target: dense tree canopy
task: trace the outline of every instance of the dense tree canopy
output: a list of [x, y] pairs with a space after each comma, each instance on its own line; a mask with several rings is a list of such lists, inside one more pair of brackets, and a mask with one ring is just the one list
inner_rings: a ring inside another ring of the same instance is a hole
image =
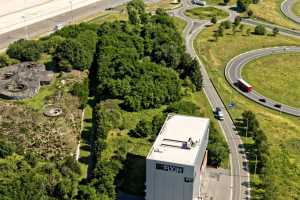
[[19, 60], [22, 61], [36, 61], [40, 58], [41, 54], [41, 46], [40, 46], [38, 41], [21, 39], [9, 45], [8, 49], [7, 50], [7, 54], [8, 54], [10, 58], [14, 58]]

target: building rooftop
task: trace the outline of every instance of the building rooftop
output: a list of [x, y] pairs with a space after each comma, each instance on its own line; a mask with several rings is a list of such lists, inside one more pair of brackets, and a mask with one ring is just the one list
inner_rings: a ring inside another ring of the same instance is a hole
[[207, 129], [209, 125], [209, 118], [204, 118], [180, 115], [169, 115], [166, 119], [163, 126], [152, 147], [146, 159], [168, 162], [186, 165], [194, 165], [198, 152], [200, 148], [201, 141], [204, 136]]

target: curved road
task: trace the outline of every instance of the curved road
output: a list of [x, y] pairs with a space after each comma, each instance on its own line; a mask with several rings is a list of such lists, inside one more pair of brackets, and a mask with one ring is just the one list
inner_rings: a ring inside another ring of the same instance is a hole
[[[232, 120], [214, 86], [209, 77], [203, 64], [199, 58], [194, 48], [193, 43], [194, 40], [200, 31], [211, 23], [207, 20], [198, 20], [192, 19], [184, 15], [184, 11], [191, 8], [196, 7], [191, 4], [189, 0], [183, 0], [183, 7], [177, 10], [171, 11], [174, 15], [183, 19], [188, 23], [184, 30], [184, 35], [186, 44], [187, 52], [193, 57], [197, 58], [200, 64], [203, 77], [203, 90], [207, 97], [212, 108], [221, 107], [224, 113], [224, 121], [218, 121], [229, 147], [230, 151], [231, 180], [231, 185], [229, 186], [231, 189], [229, 200], [245, 200], [250, 199], [250, 181], [248, 169], [248, 162], [244, 152], [245, 150], [241, 139], [236, 131], [235, 132], [236, 128]], [[226, 20], [228, 19], [232, 21], [235, 17], [235, 13], [229, 11], [230, 15]], [[228, 197], [224, 197], [225, 200]]]
[[[276, 47], [260, 49], [247, 52], [239, 55], [233, 58], [227, 65], [225, 69], [225, 75], [227, 80], [231, 85], [234, 88], [239, 92], [250, 99], [262, 105], [278, 111], [282, 112], [299, 117], [300, 117], [300, 109], [291, 107], [278, 102], [266, 97], [259, 93], [254, 90], [248, 93], [240, 90], [236, 85], [237, 81], [241, 78], [241, 71], [245, 65], [251, 61], [259, 58], [265, 56], [273, 54], [278, 54], [296, 52], [300, 52], [300, 47], [290, 46], [283, 46], [281, 47]], [[275, 104], [281, 104], [281, 109], [274, 106]], [[265, 98], [266, 102], [259, 101]]]
[[295, 0], [286, 0], [282, 2], [281, 6], [281, 10], [284, 15], [296, 23], [300, 24], [300, 17], [297, 16], [293, 13], [292, 8], [295, 2]]

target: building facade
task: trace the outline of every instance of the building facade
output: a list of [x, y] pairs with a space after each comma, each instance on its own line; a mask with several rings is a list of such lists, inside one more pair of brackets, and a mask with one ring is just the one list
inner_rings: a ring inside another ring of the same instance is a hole
[[149, 153], [146, 160], [146, 200], [193, 200], [199, 198], [207, 160], [207, 149], [209, 130], [209, 119], [203, 118], [180, 115], [169, 115], [166, 120]]

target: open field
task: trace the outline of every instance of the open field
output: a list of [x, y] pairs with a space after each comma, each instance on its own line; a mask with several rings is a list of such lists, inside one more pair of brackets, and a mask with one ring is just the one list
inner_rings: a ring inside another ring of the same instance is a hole
[[296, 16], [300, 17], [300, 0], [295, 0], [294, 6], [293, 6], [292, 10]]
[[183, 20], [182, 19], [177, 17], [173, 17], [175, 25], [179, 32], [182, 33], [184, 29], [187, 24], [187, 22]]
[[[241, 113], [246, 110], [250, 110], [255, 113], [263, 130], [266, 134], [270, 145], [270, 160], [267, 164], [268, 168], [267, 173], [268, 182], [272, 184], [272, 188], [267, 188], [271, 196], [278, 200], [293, 199], [299, 198], [300, 194], [300, 186], [299, 182], [300, 178], [300, 163], [299, 159], [300, 153], [300, 126], [299, 119], [276, 112], [259, 105], [249, 100], [230, 87], [224, 76], [224, 69], [228, 61], [233, 57], [247, 51], [264, 47], [286, 45], [300, 45], [300, 40], [281, 36], [276, 37], [268, 36], [256, 36], [258, 35], [245, 36], [239, 32], [232, 37], [230, 29], [224, 36], [219, 38], [218, 43], [212, 38], [213, 31], [217, 29], [215, 25], [202, 31], [198, 36], [194, 43], [197, 52], [206, 67], [209, 74], [226, 105], [232, 100], [237, 106], [233, 109], [228, 110], [234, 119], [241, 117]], [[245, 145], [251, 145], [252, 141], [244, 139]], [[254, 187], [253, 192], [254, 197], [256, 191]], [[250, 28], [246, 25], [245, 29]]]
[[257, 4], [251, 4], [248, 8], [254, 12], [254, 16], [258, 18], [259, 19], [269, 22], [282, 26], [286, 27], [291, 29], [300, 30], [300, 26], [287, 18], [287, 17], [283, 15], [280, 9], [281, 3], [284, 0], [263, 0], [265, 1], [261, 1]]
[[242, 75], [250, 84], [252, 84], [256, 91], [270, 98], [283, 103], [291, 106], [300, 108], [300, 86], [299, 81], [300, 65], [299, 67], [300, 59], [300, 53], [292, 53], [290, 54], [279, 54], [267, 56], [253, 61], [249, 63], [243, 68]]
[[[207, 4], [210, 5], [223, 5], [224, 1], [222, 0], [206, 0]], [[229, 5], [235, 5], [236, 4], [236, 0], [230, 0], [228, 4]]]
[[185, 11], [185, 14], [189, 17], [196, 19], [205, 20], [210, 19], [214, 16], [216, 16], [218, 20], [221, 19], [223, 19], [229, 16], [229, 14], [223, 10], [212, 7], [200, 7], [191, 9]]

